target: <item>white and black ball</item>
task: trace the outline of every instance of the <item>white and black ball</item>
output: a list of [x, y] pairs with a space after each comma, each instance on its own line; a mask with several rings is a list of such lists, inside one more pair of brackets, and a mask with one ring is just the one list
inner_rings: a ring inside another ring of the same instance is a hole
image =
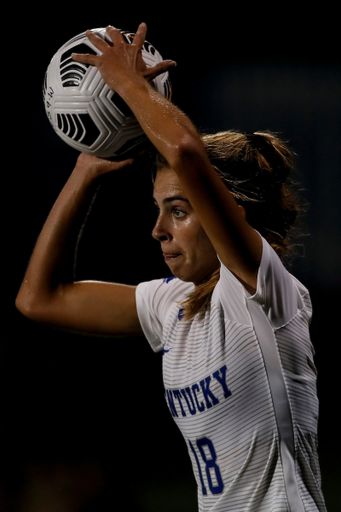
[[[90, 42], [84, 32], [70, 40], [59, 49], [53, 57], [46, 72], [43, 88], [43, 96], [46, 113], [56, 133], [68, 144], [79, 151], [105, 158], [129, 156], [140, 149], [146, 141], [146, 137], [132, 111], [117, 93], [111, 91], [102, 78], [98, 68], [74, 61], [71, 56], [72, 53], [100, 54], [99, 50]], [[163, 60], [159, 52], [147, 40], [142, 47], [142, 56], [147, 66], [151, 67]], [[167, 98], [170, 98], [171, 90], [168, 71], [153, 79], [153, 85], [158, 92]], [[104, 28], [92, 29], [95, 34], [112, 43]], [[120, 30], [127, 43], [131, 44], [134, 34]]]

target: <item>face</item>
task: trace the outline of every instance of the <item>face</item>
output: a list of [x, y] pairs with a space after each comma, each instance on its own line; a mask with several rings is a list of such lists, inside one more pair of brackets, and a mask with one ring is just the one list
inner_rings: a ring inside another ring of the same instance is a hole
[[182, 280], [199, 284], [213, 273], [220, 265], [215, 251], [209, 239], [203, 229], [181, 186], [177, 176], [172, 169], [163, 169], [157, 174], [154, 186], [154, 199], [159, 212], [158, 218], [152, 233], [153, 237], [161, 243], [161, 247], [165, 260], [173, 275]]

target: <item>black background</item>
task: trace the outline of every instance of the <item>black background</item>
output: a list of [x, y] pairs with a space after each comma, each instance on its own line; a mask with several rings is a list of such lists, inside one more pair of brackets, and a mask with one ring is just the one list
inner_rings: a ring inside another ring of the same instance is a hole
[[[17, 313], [13, 303], [37, 236], [52, 205], [75, 163], [78, 154], [56, 136], [44, 113], [41, 91], [45, 70], [55, 51], [70, 38], [89, 28], [111, 25], [133, 31], [142, 20], [149, 24], [148, 39], [167, 58], [175, 59], [179, 65], [172, 73], [173, 102], [185, 111], [201, 130], [212, 131], [234, 128], [250, 131], [268, 129], [282, 133], [297, 154], [298, 174], [309, 209], [304, 221], [304, 250], [291, 269], [311, 291], [315, 313], [311, 331], [319, 373], [318, 386], [320, 401], [320, 453], [323, 487], [329, 512], [339, 512], [340, 450], [338, 420], [339, 386], [340, 232], [340, 166], [341, 154], [339, 26], [335, 15], [326, 3], [315, 10], [274, 4], [250, 5], [163, 3], [108, 3], [85, 6], [71, 2], [48, 3], [9, 7], [3, 30], [5, 43], [2, 62], [3, 177], [3, 256], [4, 307], [0, 348], [0, 447], [1, 453], [0, 510], [27, 512], [86, 512], [121, 509], [145, 512], [197, 511], [195, 484], [186, 448], [164, 402], [161, 372], [162, 355], [154, 355], [144, 339], [109, 340], [62, 333], [34, 324]], [[169, 274], [161, 258], [157, 243], [150, 236], [155, 216], [147, 161], [129, 171], [109, 178], [99, 191], [81, 241], [77, 269], [78, 278], [111, 280], [134, 284]]]

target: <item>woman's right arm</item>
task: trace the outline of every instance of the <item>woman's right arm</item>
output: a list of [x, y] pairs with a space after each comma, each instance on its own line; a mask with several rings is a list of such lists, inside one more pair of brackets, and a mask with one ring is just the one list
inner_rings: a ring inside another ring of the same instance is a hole
[[74, 265], [74, 257], [78, 236], [94, 194], [98, 178], [102, 175], [122, 168], [131, 164], [132, 160], [117, 162], [99, 159], [90, 155], [80, 154], [75, 168], [52, 209], [40, 234], [16, 300], [16, 306], [24, 315], [36, 321], [64, 329], [94, 334], [120, 336], [142, 334], [135, 303], [135, 287], [96, 281], [75, 282], [73, 277]]

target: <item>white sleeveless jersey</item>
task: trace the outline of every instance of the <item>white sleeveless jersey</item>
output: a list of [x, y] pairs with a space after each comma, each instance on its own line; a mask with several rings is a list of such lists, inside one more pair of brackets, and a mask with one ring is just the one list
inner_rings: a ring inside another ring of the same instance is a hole
[[182, 320], [183, 312], [179, 304], [193, 288], [193, 284], [176, 279], [156, 280], [138, 285], [136, 294], [139, 319], [146, 337], [155, 351], [163, 351], [163, 373], [166, 399], [170, 412], [185, 438], [198, 487], [199, 512], [285, 512], [307, 512], [326, 511], [321, 490], [317, 446], [318, 401], [316, 391], [316, 371], [313, 361], [313, 350], [309, 335], [311, 308], [309, 293], [300, 282], [290, 275], [268, 243], [263, 239], [263, 254], [258, 276], [257, 293], [251, 296], [229, 270], [222, 265], [220, 279], [213, 292], [210, 307], [203, 319]]

